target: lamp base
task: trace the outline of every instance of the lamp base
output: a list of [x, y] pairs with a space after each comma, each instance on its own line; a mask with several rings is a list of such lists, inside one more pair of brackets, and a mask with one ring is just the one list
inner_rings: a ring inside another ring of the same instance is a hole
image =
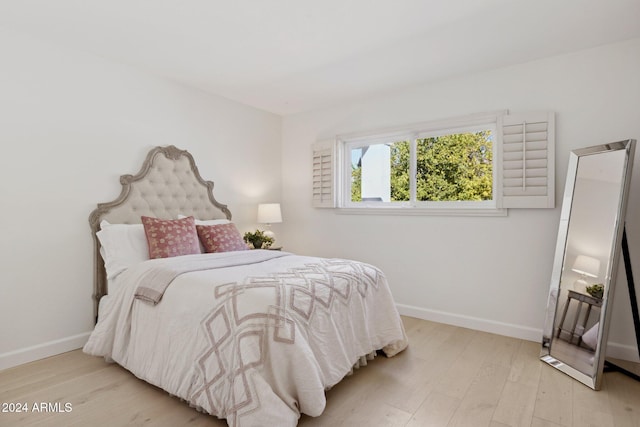
[[263, 233], [266, 237], [270, 237], [273, 240], [270, 246], [270, 247], [273, 246], [276, 240], [275, 233], [268, 227], [267, 229], [263, 231]]
[[275, 234], [272, 230], [268, 229], [267, 228], [264, 232], [263, 230], [263, 234], [268, 237], [273, 238], [275, 242]]
[[581, 279], [576, 280], [573, 285], [573, 289], [577, 292], [579, 292], [585, 294], [586, 292], [586, 288], [588, 284], [585, 279], [579, 278]]

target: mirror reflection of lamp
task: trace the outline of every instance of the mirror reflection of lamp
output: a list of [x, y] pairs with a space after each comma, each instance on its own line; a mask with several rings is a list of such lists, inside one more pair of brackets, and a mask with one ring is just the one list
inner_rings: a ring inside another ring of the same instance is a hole
[[581, 275], [579, 279], [575, 281], [573, 286], [574, 290], [583, 293], [588, 285], [586, 278], [589, 277], [593, 278], [598, 277], [600, 266], [600, 260], [584, 255], [578, 255], [571, 269], [573, 271]]
[[270, 228], [273, 223], [282, 223], [282, 217], [280, 205], [279, 203], [267, 203], [265, 204], [259, 204], [258, 209], [257, 222], [266, 225], [266, 229], [264, 232], [265, 235], [271, 237], [275, 240], [275, 234]]

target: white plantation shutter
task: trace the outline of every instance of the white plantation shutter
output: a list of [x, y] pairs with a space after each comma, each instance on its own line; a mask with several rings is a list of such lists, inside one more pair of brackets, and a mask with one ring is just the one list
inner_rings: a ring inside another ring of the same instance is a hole
[[554, 112], [533, 112], [500, 116], [498, 129], [502, 140], [499, 149], [500, 161], [497, 166], [501, 173], [501, 182], [499, 202], [502, 208], [553, 208], [555, 204], [554, 184], [555, 164], [554, 154], [555, 148], [555, 139]]
[[327, 140], [315, 143], [312, 148], [313, 162], [313, 198], [312, 203], [314, 207], [318, 207], [331, 208], [335, 207], [335, 184], [334, 186], [336, 172], [334, 168], [335, 160], [335, 140]]

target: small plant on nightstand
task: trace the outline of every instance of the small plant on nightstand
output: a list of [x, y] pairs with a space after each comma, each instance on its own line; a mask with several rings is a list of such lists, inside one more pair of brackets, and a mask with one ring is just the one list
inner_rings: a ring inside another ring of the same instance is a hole
[[598, 299], [602, 299], [603, 298], [603, 294], [604, 288], [602, 284], [592, 284], [594, 285], [588, 286], [586, 288], [587, 293], [593, 297]]
[[245, 242], [252, 245], [254, 249], [267, 249], [273, 244], [274, 240], [272, 237], [265, 235], [263, 231], [255, 229], [255, 232], [246, 232], [243, 237]]

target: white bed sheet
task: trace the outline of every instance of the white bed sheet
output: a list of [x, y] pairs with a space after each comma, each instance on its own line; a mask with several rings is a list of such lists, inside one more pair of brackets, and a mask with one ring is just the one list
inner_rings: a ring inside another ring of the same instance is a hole
[[[134, 298], [137, 280], [162, 260], [151, 260], [130, 268], [117, 277], [115, 292], [101, 300], [98, 323], [83, 351], [119, 363], [140, 378], [188, 401], [192, 406], [227, 420], [229, 426], [295, 426], [301, 412], [313, 416], [320, 415], [326, 406], [324, 391], [341, 380], [362, 356], [382, 348], [391, 357], [407, 346], [406, 335], [383, 274], [376, 267], [351, 261], [298, 256], [284, 253], [280, 257], [257, 263], [182, 274], [175, 279], [167, 289], [161, 302], [154, 306]], [[237, 253], [190, 255], [190, 257], [241, 256], [249, 260], [259, 251], [242, 251]], [[363, 281], [355, 281], [355, 273], [363, 273]]]

